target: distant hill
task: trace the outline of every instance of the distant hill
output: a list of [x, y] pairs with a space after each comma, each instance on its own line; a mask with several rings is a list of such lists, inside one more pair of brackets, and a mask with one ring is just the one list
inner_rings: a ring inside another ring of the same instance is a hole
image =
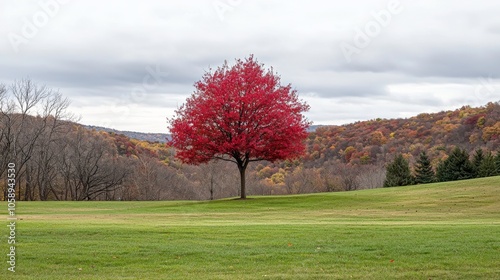
[[[443, 160], [447, 158], [453, 148], [457, 146], [470, 152], [478, 149], [495, 154], [500, 153], [500, 102], [474, 108], [467, 106], [454, 110], [435, 113], [423, 113], [410, 118], [388, 119], [376, 119], [343, 125], [312, 126], [306, 141], [306, 153], [301, 159], [294, 161], [282, 161], [273, 163], [264, 161], [254, 165], [248, 170], [248, 178], [252, 178], [252, 194], [289, 194], [360, 189], [382, 187], [385, 176], [385, 165], [394, 159], [396, 154], [401, 154], [414, 166], [416, 158], [423, 150], [427, 153], [434, 168]], [[146, 178], [160, 178], [156, 174], [169, 174], [178, 180], [178, 186], [169, 194], [168, 198], [187, 199], [209, 198], [207, 176], [208, 172], [215, 172], [218, 186], [216, 198], [235, 196], [238, 190], [234, 188], [234, 166], [227, 162], [196, 166], [181, 164], [175, 157], [175, 149], [164, 144], [169, 135], [160, 133], [144, 133], [125, 131], [93, 126], [85, 126], [94, 132], [89, 135], [101, 135], [115, 145], [118, 156], [127, 158], [136, 164], [135, 176], [142, 176]], [[150, 199], [147, 192], [142, 193], [143, 185], [126, 190], [131, 193], [130, 199]], [[162, 185], [161, 181], [151, 183], [151, 186]], [[152, 174], [150, 165], [156, 166]], [[210, 171], [206, 168], [213, 168], [218, 171]]]
[[[307, 150], [304, 162], [309, 166], [321, 166], [325, 161], [334, 160], [353, 164], [384, 163], [392, 159], [393, 155], [397, 153], [403, 153], [410, 159], [417, 156], [420, 152], [425, 150], [436, 161], [444, 158], [448, 151], [457, 145], [470, 151], [480, 148], [490, 151], [497, 151], [500, 147], [500, 102], [486, 104], [482, 107], [474, 108], [467, 106], [451, 111], [444, 111], [437, 113], [422, 113], [411, 118], [389, 119], [377, 119], [352, 123], [344, 125], [313, 125], [308, 130], [310, 134], [307, 143]], [[95, 126], [85, 126], [86, 128], [98, 131], [103, 131], [142, 141], [164, 143], [172, 136], [162, 133], [146, 133], [118, 130]]]
[[415, 158], [421, 151], [427, 151], [430, 157], [436, 161], [442, 160], [453, 147], [458, 146], [470, 152], [477, 149], [482, 149], [493, 152], [500, 150], [500, 103], [496, 102], [475, 108], [467, 106], [451, 111], [444, 111], [437, 113], [422, 113], [411, 118], [389, 119], [377, 119], [338, 126], [325, 126], [317, 127], [314, 132], [310, 133], [307, 143], [307, 154], [305, 160], [314, 166], [320, 166], [325, 162], [331, 160], [338, 160], [342, 162], [354, 164], [385, 163], [391, 160], [395, 154], [401, 153], [411, 160]]
[[122, 131], [109, 128], [102, 127], [89, 125], [84, 125], [85, 128], [97, 131], [103, 131], [117, 134], [121, 134], [133, 139], [144, 141], [155, 142], [164, 143], [171, 137], [169, 134], [159, 133], [146, 133], [127, 131]]
[[[171, 139], [171, 135], [162, 133], [147, 133], [128, 131], [122, 131], [110, 128], [88, 125], [84, 125], [85, 128], [97, 131], [102, 131], [109, 132], [117, 134], [121, 134], [133, 139], [144, 141], [155, 142], [166, 143], [167, 139]], [[309, 127], [308, 132], [315, 132], [317, 128], [324, 126], [322, 125], [313, 125]]]
[[326, 125], [312, 125], [308, 128], [308, 132], [314, 132], [319, 128], [324, 126]]

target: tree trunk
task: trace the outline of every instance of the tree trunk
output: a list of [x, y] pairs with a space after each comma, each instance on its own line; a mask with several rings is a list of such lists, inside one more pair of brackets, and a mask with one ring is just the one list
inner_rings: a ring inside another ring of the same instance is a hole
[[238, 165], [238, 170], [239, 168], [240, 173], [241, 197], [239, 198], [244, 199], [246, 199], [246, 190], [245, 181], [246, 183], [245, 176], [246, 166], [242, 166]]
[[212, 169], [210, 180], [210, 200], [214, 200], [214, 184], [213, 171]]

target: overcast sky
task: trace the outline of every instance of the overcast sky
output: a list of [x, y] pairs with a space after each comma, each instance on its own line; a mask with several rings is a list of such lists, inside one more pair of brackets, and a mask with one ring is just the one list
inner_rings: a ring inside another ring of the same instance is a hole
[[82, 117], [80, 123], [141, 132], [168, 132], [166, 121], [194, 90], [193, 84], [211, 67], [216, 68], [226, 60], [232, 64], [236, 58], [244, 58], [252, 54], [267, 67], [273, 67], [285, 83], [290, 83], [311, 107], [306, 116], [316, 124], [341, 124], [377, 118], [409, 117], [422, 112], [437, 112], [466, 105], [479, 106], [491, 101], [500, 101], [500, 1], [485, 1], [419, 0], [295, 1], [244, 0], [136, 1], [97, 1], [45, 0], [27, 1], [1, 0], [0, 5], [0, 83], [9, 84], [14, 80], [29, 77], [36, 82], [58, 90], [71, 100], [71, 111]]

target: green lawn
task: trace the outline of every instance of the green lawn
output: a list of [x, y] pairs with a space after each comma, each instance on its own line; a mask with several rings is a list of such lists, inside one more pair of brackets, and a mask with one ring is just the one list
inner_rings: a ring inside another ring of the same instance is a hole
[[[7, 271], [7, 226], [2, 229], [2, 279], [399, 279], [500, 279], [500, 177], [407, 187], [309, 195], [269, 197], [253, 197], [247, 200], [224, 200], [209, 202], [20, 202], [17, 205], [17, 261], [15, 274]], [[4, 201], [0, 205], [2, 218], [7, 225], [6, 205]]]

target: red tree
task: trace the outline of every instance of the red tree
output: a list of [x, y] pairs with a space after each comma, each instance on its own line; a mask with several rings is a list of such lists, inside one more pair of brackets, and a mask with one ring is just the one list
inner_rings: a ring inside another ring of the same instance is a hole
[[230, 68], [226, 62], [214, 72], [207, 72], [200, 81], [195, 83], [196, 90], [183, 106], [176, 111], [176, 116], [169, 120], [170, 130], [172, 138], [169, 144], [177, 149], [176, 157], [185, 163], [194, 164], [205, 163], [213, 159], [219, 159], [236, 163], [240, 173], [241, 181], [241, 199], [246, 198], [245, 183], [245, 172], [249, 162], [264, 160], [272, 162], [279, 160], [296, 158], [302, 155], [305, 150], [304, 141], [307, 136], [307, 129], [310, 124], [301, 113], [308, 110], [309, 106], [298, 98], [297, 92], [291, 88], [290, 84], [283, 87], [280, 83], [280, 77], [273, 72], [272, 68], [266, 70], [251, 56], [244, 61], [237, 59], [235, 65]]

